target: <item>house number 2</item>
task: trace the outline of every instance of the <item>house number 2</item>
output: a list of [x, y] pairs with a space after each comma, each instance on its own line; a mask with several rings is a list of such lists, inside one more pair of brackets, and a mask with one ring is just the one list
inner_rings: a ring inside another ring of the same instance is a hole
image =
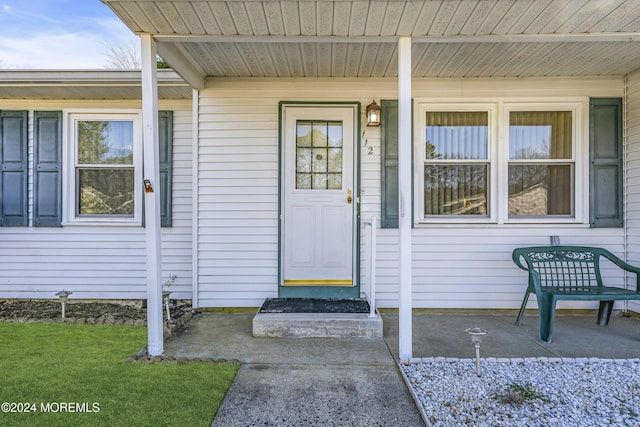
[[371, 155], [375, 152], [374, 151], [373, 147], [369, 147], [368, 144], [368, 140], [365, 140], [365, 144], [364, 145], [366, 149], [367, 153], [367, 155]]

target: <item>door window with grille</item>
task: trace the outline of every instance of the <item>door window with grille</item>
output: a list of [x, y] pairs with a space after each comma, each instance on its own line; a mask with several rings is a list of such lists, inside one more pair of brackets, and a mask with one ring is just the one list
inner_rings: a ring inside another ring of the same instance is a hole
[[321, 121], [299, 120], [296, 123], [296, 189], [301, 190], [338, 190], [342, 189], [343, 145], [343, 126], [341, 121]]

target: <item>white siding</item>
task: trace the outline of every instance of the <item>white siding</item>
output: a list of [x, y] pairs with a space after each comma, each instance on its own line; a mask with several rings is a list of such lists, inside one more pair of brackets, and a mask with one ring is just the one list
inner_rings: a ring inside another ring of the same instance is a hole
[[[628, 261], [634, 265], [640, 265], [640, 70], [628, 75], [625, 102], [626, 106], [625, 121], [626, 138], [625, 145], [625, 162], [624, 166], [625, 174], [625, 220], [627, 236], [627, 253]], [[640, 312], [640, 302], [629, 302], [629, 308], [636, 312]], [[629, 279], [629, 286], [636, 286], [635, 281]]]
[[[54, 294], [63, 289], [73, 292], [72, 298], [93, 299], [146, 299], [145, 271], [145, 235], [142, 227], [94, 226], [81, 226], [67, 225], [61, 228], [31, 227], [0, 227], [0, 298], [54, 298]], [[191, 298], [192, 180], [192, 117], [190, 101], [160, 101], [160, 109], [174, 110], [173, 227], [162, 229], [163, 279], [174, 273], [177, 277], [172, 289], [176, 298]], [[29, 110], [29, 213], [32, 218], [33, 174], [33, 112], [40, 110], [133, 108], [140, 108], [140, 101], [12, 101], [0, 100], [0, 109]], [[63, 163], [63, 174], [68, 171]]]
[[193, 120], [190, 102], [164, 103], [160, 101], [159, 108], [163, 110], [173, 110], [173, 141], [172, 226], [161, 228], [162, 276], [165, 280], [170, 274], [177, 275], [176, 279], [171, 288], [172, 292], [172, 298], [192, 299], [192, 238], [193, 204], [192, 190], [193, 172], [192, 166], [193, 160], [193, 141], [192, 136]]
[[[527, 284], [526, 273], [517, 268], [511, 258], [511, 252], [517, 247], [549, 244], [549, 235], [560, 235], [562, 244], [604, 246], [622, 256], [623, 250], [622, 230], [591, 230], [584, 228], [553, 226], [490, 226], [484, 227], [461, 226], [442, 228], [434, 227], [413, 229], [413, 291], [415, 307], [442, 308], [519, 308]], [[399, 287], [397, 280], [398, 256], [396, 249], [398, 239], [396, 230], [380, 230], [378, 240], [379, 244], [377, 262], [377, 296], [380, 307], [395, 307], [397, 303], [397, 294]], [[605, 269], [604, 274], [615, 283], [623, 284], [623, 276], [613, 268], [610, 272]], [[580, 305], [561, 302], [559, 308]], [[535, 307], [535, 298], [531, 298], [530, 307]]]
[[[199, 118], [200, 144], [198, 189], [199, 241], [199, 305], [216, 307], [233, 306], [259, 306], [265, 298], [277, 296], [278, 250], [278, 106], [279, 101], [361, 102], [363, 109], [373, 99], [397, 99], [396, 79], [212, 79], [200, 93]], [[519, 308], [526, 285], [526, 276], [511, 262], [511, 252], [515, 247], [549, 243], [549, 235], [559, 235], [562, 243], [604, 246], [620, 255], [624, 254], [624, 234], [622, 229], [590, 229], [584, 225], [466, 225], [416, 226], [413, 232], [414, 307]], [[552, 79], [414, 79], [412, 95], [416, 98], [474, 98], [478, 101], [498, 97], [566, 97], [584, 96], [601, 97], [623, 96], [624, 85], [622, 78], [556, 78]], [[362, 290], [368, 283], [366, 221], [374, 214], [380, 220], [380, 128], [366, 128], [366, 121], [362, 126], [361, 154]], [[397, 230], [378, 229], [377, 262], [378, 303], [382, 307], [397, 307], [398, 277]], [[622, 283], [623, 277], [613, 270], [605, 269], [614, 282]], [[560, 307], [580, 306], [561, 303]], [[588, 135], [582, 142], [588, 147]]]

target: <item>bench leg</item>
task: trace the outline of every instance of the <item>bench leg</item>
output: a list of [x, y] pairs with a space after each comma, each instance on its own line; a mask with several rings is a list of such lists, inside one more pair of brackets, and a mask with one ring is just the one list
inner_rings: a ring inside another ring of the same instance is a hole
[[522, 304], [515, 323], [516, 326], [520, 325], [522, 317], [523, 317], [528, 300], [530, 295], [530, 291], [528, 290], [527, 290], [524, 297]]
[[555, 309], [556, 301], [552, 296], [544, 294], [538, 297], [540, 333], [540, 340], [546, 343], [551, 343], [552, 337], [553, 326], [555, 315]]
[[597, 324], [605, 326], [608, 325], [612, 311], [613, 306], [615, 301], [600, 301]]

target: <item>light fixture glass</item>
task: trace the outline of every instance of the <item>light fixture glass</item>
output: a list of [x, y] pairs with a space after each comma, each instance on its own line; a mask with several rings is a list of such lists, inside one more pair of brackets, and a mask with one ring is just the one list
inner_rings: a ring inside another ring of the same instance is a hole
[[381, 122], [380, 121], [380, 116], [381, 110], [380, 106], [376, 104], [374, 99], [371, 104], [369, 104], [366, 108], [367, 122], [368, 120], [367, 126], [374, 127], [380, 126]]

